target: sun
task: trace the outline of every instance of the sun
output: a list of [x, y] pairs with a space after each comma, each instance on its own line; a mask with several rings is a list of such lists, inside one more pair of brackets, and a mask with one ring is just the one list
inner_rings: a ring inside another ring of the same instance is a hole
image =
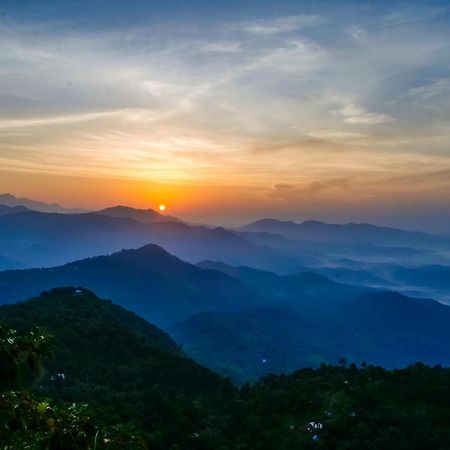
[[166, 206], [164, 204], [160, 204], [159, 206], [159, 210], [161, 211], [165, 211], [166, 210]]

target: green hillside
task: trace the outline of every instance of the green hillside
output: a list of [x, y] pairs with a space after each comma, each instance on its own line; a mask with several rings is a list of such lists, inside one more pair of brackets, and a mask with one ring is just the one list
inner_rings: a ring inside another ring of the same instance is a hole
[[222, 409], [235, 394], [234, 388], [225, 380], [182, 355], [176, 344], [165, 333], [129, 312], [104, 300], [99, 299], [89, 291], [72, 288], [63, 288], [44, 293], [39, 297], [19, 304], [0, 307], [0, 320], [23, 332], [38, 326], [53, 336], [54, 342], [51, 357], [44, 360], [45, 373], [39, 385], [34, 386], [34, 392], [57, 401], [88, 403], [96, 412], [101, 424], [111, 425], [128, 423], [144, 431], [152, 448], [164, 449], [173, 444], [187, 446], [195, 433], [206, 433], [216, 420], [218, 406]]
[[[8, 324], [0, 329], [0, 449], [5, 450], [97, 450], [102, 449], [127, 450], [310, 450], [448, 450], [450, 446], [450, 368], [432, 367], [419, 363], [402, 370], [387, 370], [374, 366], [355, 367], [343, 361], [337, 366], [323, 365], [316, 369], [303, 369], [287, 375], [269, 375], [253, 384], [236, 388], [226, 380], [185, 357], [174, 341], [163, 332], [131, 313], [95, 296], [92, 292], [75, 288], [63, 288], [47, 292], [29, 301], [0, 307], [0, 320]], [[14, 379], [13, 362], [18, 367], [27, 366], [38, 374], [35, 382], [27, 388], [22, 382], [12, 386], [4, 381]]]

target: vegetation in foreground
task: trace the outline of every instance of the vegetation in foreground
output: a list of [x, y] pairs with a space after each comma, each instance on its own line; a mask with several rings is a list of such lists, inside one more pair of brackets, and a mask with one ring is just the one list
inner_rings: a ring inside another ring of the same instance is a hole
[[348, 365], [343, 361], [340, 366], [324, 365], [317, 369], [303, 369], [288, 375], [270, 375], [253, 384], [236, 388], [227, 381], [183, 356], [179, 348], [164, 333], [122, 309], [97, 298], [89, 291], [66, 288], [52, 291], [30, 301], [0, 308], [0, 319], [7, 323], [0, 331], [0, 444], [1, 450], [24, 449], [146, 449], [243, 450], [354, 449], [421, 450], [450, 448], [450, 369], [419, 364], [400, 370], [389, 371], [378, 367]]

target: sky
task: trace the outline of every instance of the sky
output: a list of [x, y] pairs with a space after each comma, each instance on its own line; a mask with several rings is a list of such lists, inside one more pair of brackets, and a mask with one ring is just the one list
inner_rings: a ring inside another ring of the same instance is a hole
[[300, 220], [315, 219], [339, 222], [364, 221], [439, 232], [449, 227], [450, 213], [450, 6], [443, 2], [246, 1], [48, 0], [0, 1], [0, 191], [71, 206], [83, 206], [94, 209], [119, 203], [139, 207], [154, 207], [163, 202], [170, 213], [192, 220], [231, 225], [265, 217]]

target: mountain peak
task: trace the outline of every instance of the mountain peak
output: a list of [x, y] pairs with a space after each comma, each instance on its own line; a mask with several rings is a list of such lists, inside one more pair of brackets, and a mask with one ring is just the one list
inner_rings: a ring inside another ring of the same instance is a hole
[[84, 264], [85, 261], [90, 261], [95, 262], [96, 266], [98, 260], [104, 260], [105, 265], [114, 260], [117, 264], [120, 260], [120, 264], [125, 266], [129, 269], [136, 267], [147, 270], [154, 270], [159, 272], [172, 270], [177, 267], [182, 266], [189, 266], [189, 264], [181, 260], [156, 244], [150, 243], [136, 249], [125, 249], [107, 256], [102, 256], [94, 257], [86, 260], [76, 261], [65, 266]]
[[294, 224], [294, 222], [292, 221], [283, 221], [279, 219], [271, 218], [263, 218], [252, 223], [255, 224], [286, 224], [286, 223], [290, 224]]
[[[308, 225], [312, 226], [317, 225], [328, 225], [328, 224], [322, 221], [314, 220], [315, 219], [310, 219], [310, 220], [303, 221], [301, 225]], [[290, 222], [293, 223], [295, 222]]]
[[117, 205], [112, 207], [111, 207], [98, 211], [97, 214], [111, 217], [120, 218], [129, 218], [142, 223], [172, 222], [173, 221], [177, 222], [180, 220], [175, 217], [161, 214], [153, 209], [139, 209], [124, 205]]
[[149, 243], [137, 249], [125, 250], [124, 250], [120, 253], [131, 253], [146, 254], [150, 254], [156, 256], [168, 256], [174, 259], [179, 259], [165, 250], [165, 249], [158, 245], [151, 243]]
[[112, 325], [127, 329], [144, 337], [148, 344], [176, 355], [180, 355], [180, 350], [177, 344], [164, 332], [135, 314], [118, 305], [114, 305], [111, 301], [101, 299], [91, 290], [80, 287], [68, 286], [46, 290], [34, 298], [9, 306], [3, 306], [0, 311], [3, 319], [9, 322], [16, 320], [24, 326], [38, 317], [43, 321], [41, 325], [48, 325], [50, 321], [56, 328], [64, 329], [88, 322], [92, 326], [105, 326]]

